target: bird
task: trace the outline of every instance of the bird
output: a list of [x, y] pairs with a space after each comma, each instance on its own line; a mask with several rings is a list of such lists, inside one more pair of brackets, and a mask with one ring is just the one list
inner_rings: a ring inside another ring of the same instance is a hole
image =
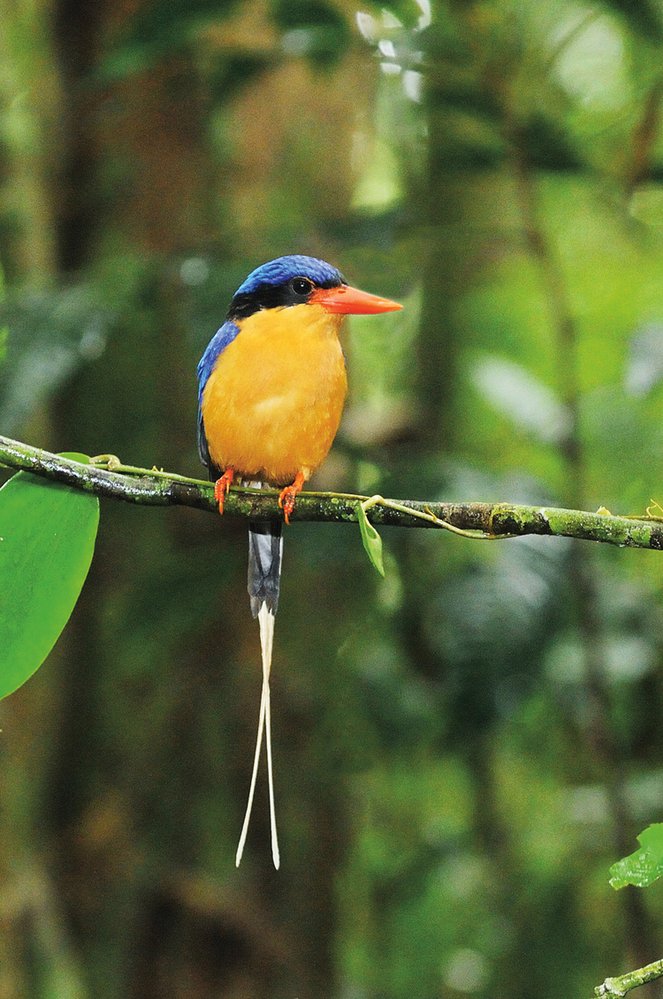
[[283, 518], [249, 522], [248, 590], [252, 614], [259, 622], [262, 668], [262, 684], [258, 726], [249, 795], [236, 854], [236, 867], [241, 861], [249, 827], [263, 738], [266, 743], [272, 860], [278, 870], [280, 859], [276, 819], [271, 740], [270, 679], [275, 618], [279, 599], [283, 545], [282, 523], [290, 524], [298, 493], [327, 456], [339, 426], [347, 392], [346, 365], [339, 337], [346, 314], [381, 314], [401, 309], [401, 304], [350, 286], [337, 268], [322, 260], [297, 253], [275, 258], [254, 268], [234, 293], [225, 320], [207, 346], [198, 364], [198, 448], [201, 461], [215, 484], [214, 496], [221, 514], [232, 482], [240, 480], [243, 485], [279, 487], [278, 505]]

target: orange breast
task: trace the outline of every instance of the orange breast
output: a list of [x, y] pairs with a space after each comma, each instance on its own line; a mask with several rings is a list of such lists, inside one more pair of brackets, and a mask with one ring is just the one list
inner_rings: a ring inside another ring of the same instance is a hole
[[220, 468], [234, 467], [237, 474], [277, 484], [291, 483], [299, 471], [307, 479], [326, 457], [338, 428], [347, 391], [345, 364], [338, 337], [343, 317], [329, 315], [318, 305], [301, 305], [258, 312], [242, 322], [240, 333], [222, 353], [206, 384], [202, 400], [202, 415], [211, 459]]

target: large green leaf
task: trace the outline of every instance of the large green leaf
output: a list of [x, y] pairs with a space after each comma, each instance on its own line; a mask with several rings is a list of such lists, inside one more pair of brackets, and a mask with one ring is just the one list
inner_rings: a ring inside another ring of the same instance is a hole
[[641, 845], [640, 849], [612, 865], [610, 869], [610, 883], [616, 890], [630, 884], [642, 888], [654, 882], [663, 875], [663, 823], [658, 823], [648, 826], [637, 838]]
[[[98, 497], [21, 472], [10, 479], [0, 490], [0, 697], [4, 697], [19, 687], [39, 668], [57, 640], [72, 612], [86, 577], [92, 559], [99, 518]], [[78, 460], [88, 461], [83, 455], [68, 455]]]

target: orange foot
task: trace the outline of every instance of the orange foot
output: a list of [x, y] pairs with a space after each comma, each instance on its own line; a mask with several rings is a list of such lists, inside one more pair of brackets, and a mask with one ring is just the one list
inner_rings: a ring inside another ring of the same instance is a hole
[[229, 467], [224, 472], [220, 478], [215, 482], [214, 493], [215, 499], [218, 504], [219, 513], [223, 514], [224, 510], [225, 500], [233, 481], [235, 472], [233, 468]]
[[303, 472], [298, 472], [293, 483], [282, 490], [279, 496], [278, 505], [283, 511], [286, 524], [290, 524], [290, 517], [294, 510], [297, 495], [302, 491], [305, 481]]

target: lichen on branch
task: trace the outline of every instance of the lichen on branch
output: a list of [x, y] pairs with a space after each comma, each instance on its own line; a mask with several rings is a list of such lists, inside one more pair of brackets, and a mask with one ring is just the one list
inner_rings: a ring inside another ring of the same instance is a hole
[[[501, 537], [535, 535], [574, 538], [624, 547], [663, 550], [663, 518], [645, 515], [641, 517], [615, 516], [603, 510], [595, 513], [544, 506], [486, 502], [458, 503], [406, 499], [397, 501], [343, 493], [304, 492], [298, 498], [292, 521], [357, 523], [359, 504], [364, 504], [369, 520], [375, 525], [428, 528], [452, 527], [464, 532], [476, 532], [477, 536]], [[29, 472], [97, 495], [139, 504], [159, 506], [179, 505], [216, 512], [213, 483], [156, 469], [146, 469], [124, 464], [112, 455], [104, 455], [85, 464], [0, 435], [0, 466]], [[278, 516], [278, 490], [239, 487], [230, 490], [225, 506], [226, 515], [258, 519]]]

